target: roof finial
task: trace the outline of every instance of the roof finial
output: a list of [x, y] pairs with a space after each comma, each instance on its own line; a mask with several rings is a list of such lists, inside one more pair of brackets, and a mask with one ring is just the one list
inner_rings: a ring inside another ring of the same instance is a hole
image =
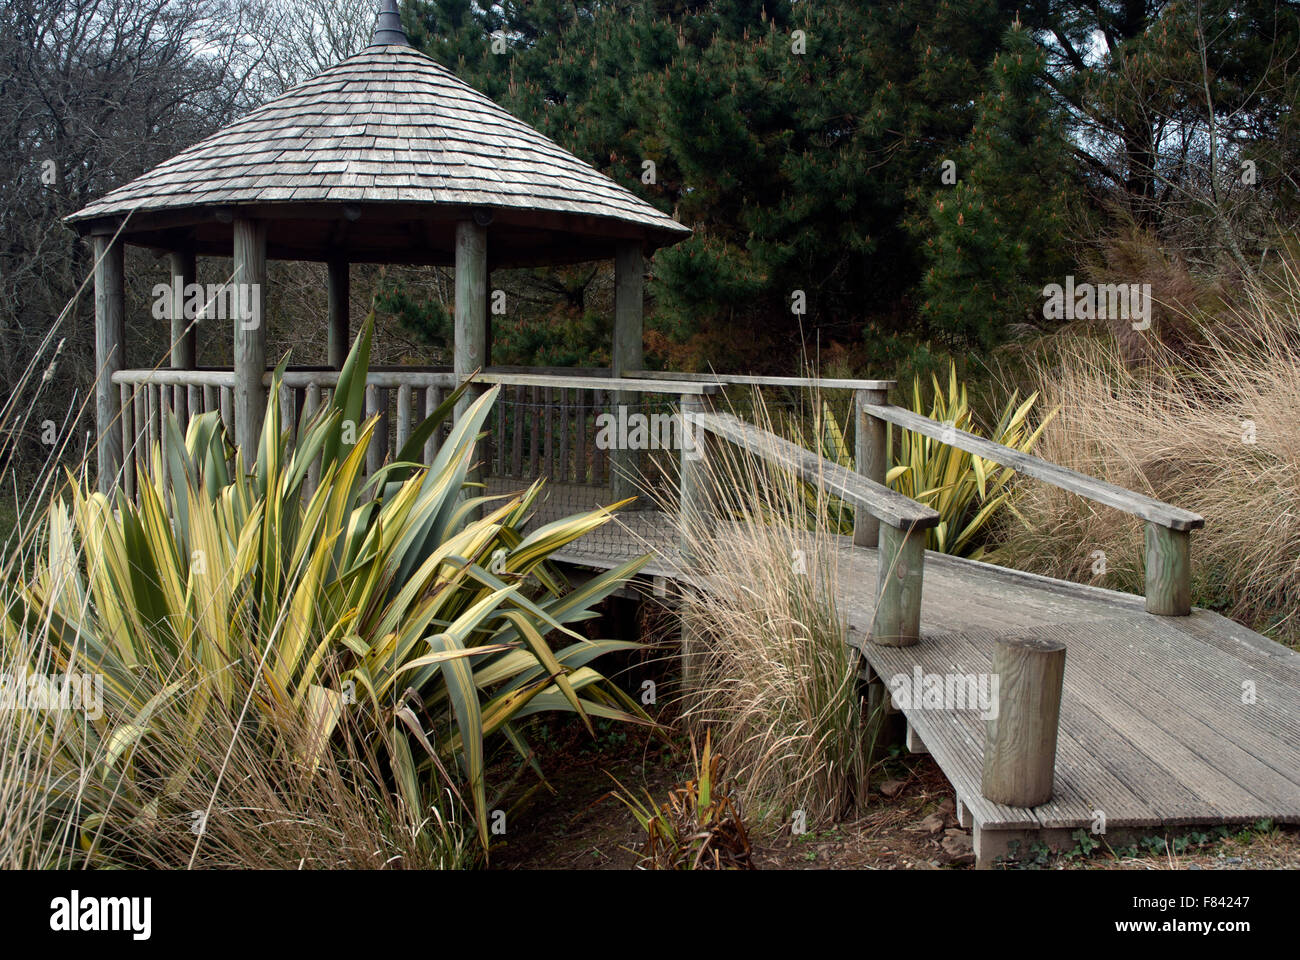
[[370, 46], [391, 45], [397, 45], [410, 46], [410, 42], [402, 26], [397, 0], [381, 0], [375, 31]]

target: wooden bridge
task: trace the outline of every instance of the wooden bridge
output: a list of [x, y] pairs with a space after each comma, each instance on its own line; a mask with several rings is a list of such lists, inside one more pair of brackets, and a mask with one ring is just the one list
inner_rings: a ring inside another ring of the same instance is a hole
[[[837, 606], [847, 620], [849, 637], [863, 656], [870, 703], [893, 710], [885, 681], [920, 674], [942, 677], [988, 676], [998, 641], [1026, 637], [1056, 640], [1067, 645], [1052, 798], [1037, 807], [1015, 807], [987, 800], [980, 789], [986, 724], [978, 711], [905, 706], [906, 746], [913, 753], [929, 753], [955, 789], [960, 824], [972, 829], [979, 864], [1027, 852], [1036, 841], [1057, 849], [1076, 846], [1076, 830], [1118, 842], [1202, 825], [1300, 821], [1300, 655], [1220, 615], [1190, 606], [1189, 532], [1203, 524], [1195, 514], [1068, 470], [884, 403], [883, 383], [857, 384], [857, 463], [881, 476], [884, 460], [884, 423], [916, 431], [1146, 521], [1146, 597], [1068, 582], [922, 550], [924, 529], [937, 519], [931, 511], [863, 476], [821, 459], [727, 414], [704, 411], [709, 394], [682, 396], [699, 428], [827, 487], [860, 511], [854, 537], [838, 538]], [[577, 565], [607, 569], [641, 552], [652, 552], [651, 577], [690, 579], [691, 565], [681, 552], [680, 522], [701, 523], [709, 511], [700, 504], [699, 462], [681, 461], [682, 506], [677, 512], [645, 511], [624, 518], [621, 537], [574, 545], [562, 558]], [[570, 488], [556, 502], [569, 509], [575, 500]], [[763, 378], [714, 378], [757, 382]]]

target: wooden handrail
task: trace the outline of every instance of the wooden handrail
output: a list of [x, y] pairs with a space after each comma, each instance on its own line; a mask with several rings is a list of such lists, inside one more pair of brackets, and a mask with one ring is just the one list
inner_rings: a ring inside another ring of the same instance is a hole
[[[940, 523], [939, 513], [870, 479], [732, 415], [696, 410], [685, 412], [693, 398], [682, 397], [683, 415], [697, 428], [720, 437], [827, 490], [886, 523], [880, 530], [877, 554], [877, 588], [870, 635], [872, 642], [883, 645], [905, 646], [919, 641], [926, 529]], [[699, 480], [688, 483], [685, 468], [682, 479], [683, 517], [689, 523], [688, 503], [701, 497]], [[708, 448], [697, 435], [695, 442], [700, 452]]]
[[903, 531], [920, 530], [935, 526], [940, 522], [940, 515], [932, 509], [776, 435], [726, 413], [694, 413], [689, 419], [698, 426], [792, 472], [804, 480], [821, 485], [829, 492], [855, 506], [863, 507], [891, 526]]
[[111, 379], [114, 384], [138, 385], [183, 386], [233, 387], [235, 383], [235, 373], [231, 370], [196, 370], [164, 368], [152, 369], [127, 369], [114, 372]]
[[609, 390], [655, 394], [684, 395], [711, 395], [721, 392], [723, 385], [709, 382], [659, 381], [648, 381], [625, 377], [591, 377], [545, 374], [527, 374], [482, 372], [471, 378], [477, 382], [508, 384], [512, 385], [578, 389]]
[[869, 414], [912, 432], [919, 433], [1029, 476], [1037, 478], [1069, 491], [1177, 531], [1186, 531], [1202, 527], [1205, 521], [1200, 515], [1058, 465], [1040, 458], [938, 422], [908, 410], [889, 404], [869, 404]]
[[858, 406], [865, 417], [893, 424], [903, 429], [918, 433], [1037, 479], [1138, 517], [1144, 520], [1144, 561], [1146, 609], [1150, 613], [1163, 616], [1185, 616], [1191, 614], [1190, 530], [1202, 528], [1205, 521], [1200, 515], [958, 429], [950, 424], [942, 424], [914, 412], [883, 402], [883, 397], [863, 391], [858, 394]]
[[835, 378], [811, 378], [703, 373], [687, 373], [672, 371], [628, 371], [627, 377], [637, 379], [670, 380], [679, 382], [712, 383], [728, 385], [779, 386], [786, 387], [859, 390], [868, 389], [888, 390], [897, 383], [892, 380], [866, 380]]
[[[432, 387], [451, 388], [456, 382], [454, 374], [444, 371], [409, 369], [371, 369], [366, 376], [366, 386], [385, 388], [416, 387], [423, 388]], [[300, 388], [315, 385], [325, 387], [332, 387], [337, 384], [339, 371], [332, 370], [306, 371], [289, 369], [283, 373], [283, 384], [290, 388]], [[272, 374], [268, 372], [264, 377], [264, 383], [269, 386]]]

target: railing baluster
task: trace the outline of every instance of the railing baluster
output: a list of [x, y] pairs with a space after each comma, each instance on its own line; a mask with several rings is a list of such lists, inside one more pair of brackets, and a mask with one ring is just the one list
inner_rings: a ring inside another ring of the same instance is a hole
[[294, 419], [295, 405], [294, 389], [286, 386], [282, 383], [280, 388], [279, 395], [280, 428], [282, 433], [287, 429], [289, 431], [286, 452], [290, 452], [294, 449], [295, 441]]
[[[382, 436], [384, 424], [382, 418], [375, 423], [366, 455], [366, 469], [367, 475], [374, 475], [382, 466], [386, 444], [386, 437]], [[365, 388], [365, 418], [368, 422], [379, 412], [380, 398], [380, 390], [375, 384], [367, 384]]]
[[151, 384], [146, 386], [147, 408], [148, 412], [147, 417], [146, 472], [151, 480], [155, 479], [152, 475], [154, 450], [158, 443], [158, 388]]
[[170, 467], [168, 453], [171, 447], [171, 442], [168, 429], [169, 414], [173, 409], [172, 404], [174, 393], [173, 388], [168, 386], [159, 386], [158, 391], [159, 404], [158, 415], [158, 433], [161, 456], [160, 473], [165, 498], [170, 476]]
[[538, 475], [539, 435], [540, 424], [539, 415], [539, 388], [534, 385], [531, 389], [530, 418], [529, 471], [529, 479], [535, 479]]
[[147, 385], [137, 384], [134, 389], [133, 403], [135, 414], [134, 432], [135, 436], [134, 447], [135, 453], [136, 494], [138, 495], [141, 482], [148, 468], [148, 421], [149, 414]]
[[132, 385], [124, 383], [120, 385], [119, 395], [121, 407], [121, 426], [123, 441], [123, 450], [122, 471], [124, 493], [128, 500], [133, 501], [135, 497], [135, 466], [134, 451], [135, 441], [134, 430], [133, 391]]
[[559, 459], [556, 480], [560, 482], [570, 482], [569, 453], [569, 439], [570, 415], [569, 392], [567, 388], [561, 388], [559, 404]]
[[[320, 386], [312, 381], [305, 390], [303, 418], [304, 423], [310, 423], [320, 408]], [[308, 468], [304, 492], [306, 498], [310, 498], [315, 492], [319, 484], [320, 468], [320, 457], [318, 453], [312, 460]]]
[[[442, 401], [442, 389], [433, 385], [425, 389], [425, 414], [426, 418], [434, 413]], [[426, 441], [424, 452], [424, 459], [426, 464], [431, 464], [437, 455], [441, 444], [441, 427], [432, 433]]]
[[[608, 482], [608, 452], [598, 444], [593, 442], [593, 457], [592, 484], [598, 486], [605, 486]], [[599, 437], [599, 418], [601, 414], [607, 412], [608, 399], [613, 394], [600, 388], [593, 392], [594, 401], [593, 408], [593, 423], [596, 427], [593, 437]]]
[[163, 389], [168, 396], [169, 409], [176, 415], [183, 437], [188, 421], [188, 394], [184, 386], [180, 384], [176, 384]]
[[395, 452], [400, 452], [409, 439], [411, 431], [411, 385], [403, 384], [398, 387], [397, 396], [397, 414]]
[[509, 391], [503, 388], [498, 393], [498, 398], [491, 415], [495, 418], [495, 441], [493, 473], [498, 476], [506, 474], [505, 454], [506, 438], [506, 399]]
[[545, 405], [543, 443], [543, 465], [542, 469], [545, 476], [554, 478], [553, 461], [554, 446], [553, 437], [553, 389], [547, 386], [544, 390], [544, 401]]
[[219, 388], [220, 394], [219, 404], [220, 410], [220, 417], [222, 421], [224, 431], [228, 439], [233, 443], [234, 435], [233, 387], [223, 386]]
[[587, 408], [586, 401], [587, 391], [579, 388], [576, 392], [575, 427], [575, 449], [574, 482], [580, 484], [585, 484], [587, 480], [586, 446], [587, 430]]
[[510, 475], [517, 479], [522, 477], [522, 458], [524, 415], [524, 407], [523, 388], [517, 385], [512, 387], [513, 405], [513, 433], [511, 441], [512, 453]]

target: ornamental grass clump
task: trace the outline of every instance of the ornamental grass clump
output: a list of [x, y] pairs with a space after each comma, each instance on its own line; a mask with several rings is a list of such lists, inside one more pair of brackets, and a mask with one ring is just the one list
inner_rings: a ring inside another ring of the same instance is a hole
[[[704, 499], [716, 505], [716, 524], [697, 516], [677, 516], [697, 587], [682, 590], [683, 674], [681, 705], [687, 723], [710, 734], [716, 751], [726, 756], [754, 829], [770, 833], [790, 824], [796, 815], [812, 829], [840, 818], [865, 801], [870, 757], [869, 726], [858, 690], [859, 654], [849, 645], [847, 624], [837, 607], [839, 560], [845, 543], [830, 527], [829, 495], [821, 484], [809, 485], [754, 453], [711, 440], [699, 470]], [[759, 398], [753, 415], [758, 425], [771, 432], [773, 424]]]

